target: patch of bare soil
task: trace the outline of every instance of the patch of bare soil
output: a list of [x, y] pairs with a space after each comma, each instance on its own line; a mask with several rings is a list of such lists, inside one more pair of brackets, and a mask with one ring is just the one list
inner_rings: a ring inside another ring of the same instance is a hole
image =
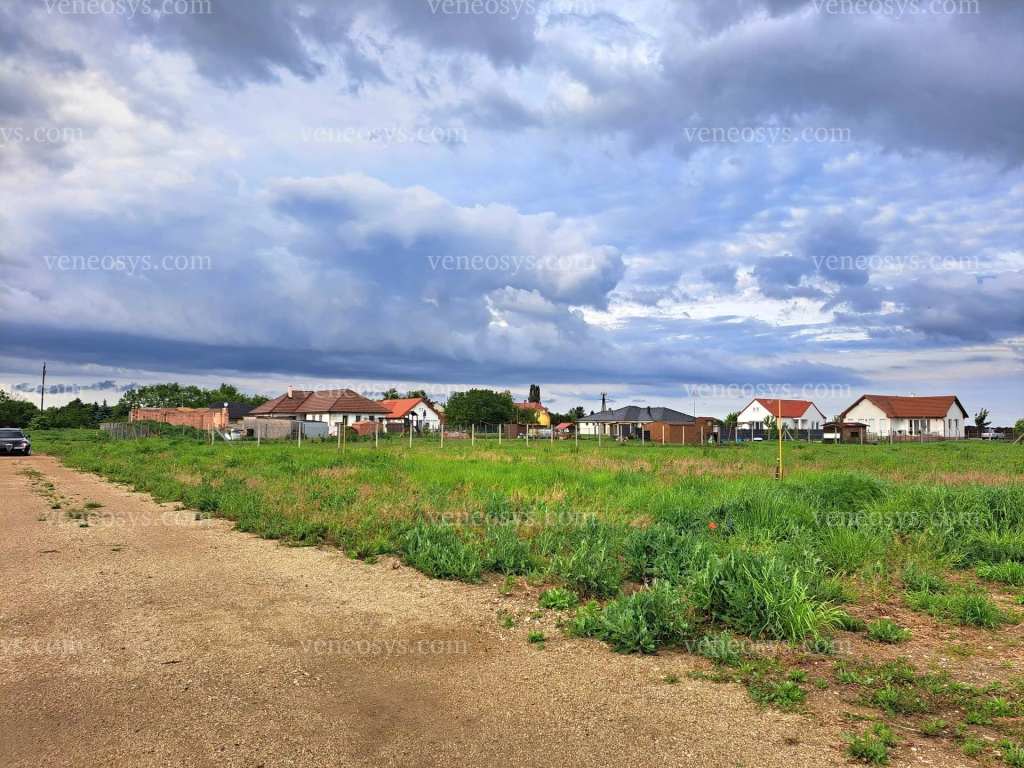
[[[348, 559], [336, 549], [290, 548], [235, 532], [225, 520], [196, 520], [194, 514], [40, 457], [0, 461], [0, 640], [0, 762], [5, 766], [489, 766], [786, 766], [847, 765], [840, 734], [851, 726], [830, 714], [789, 714], [758, 710], [741, 686], [688, 679], [686, 671], [707, 668], [704, 660], [676, 653], [648, 657], [615, 655], [599, 642], [563, 638], [550, 614], [533, 620], [534, 594], [500, 596], [493, 584], [470, 585], [430, 580], [390, 558], [371, 565]], [[91, 510], [88, 521], [72, 518], [33, 488], [26, 467], [42, 472], [61, 498], [102, 505]], [[893, 764], [959, 765], [956, 756], [900, 748]], [[526, 634], [540, 627], [549, 634], [545, 649], [527, 643]], [[515, 629], [502, 629], [498, 612], [511, 612], [521, 619]], [[675, 685], [663, 681], [669, 671], [681, 676]]]

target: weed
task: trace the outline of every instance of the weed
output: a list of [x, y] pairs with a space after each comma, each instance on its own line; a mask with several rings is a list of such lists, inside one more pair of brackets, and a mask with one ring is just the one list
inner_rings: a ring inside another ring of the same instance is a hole
[[1005, 739], [1000, 745], [1002, 759], [1006, 764], [1012, 768], [1024, 768], [1024, 744], [1016, 745]]
[[541, 592], [539, 599], [539, 603], [542, 607], [559, 611], [567, 611], [572, 609], [579, 605], [579, 601], [575, 593], [570, 590], [562, 588], [552, 588]]
[[984, 743], [978, 737], [971, 736], [966, 739], [962, 745], [962, 750], [963, 754], [969, 757], [974, 757], [981, 754], [984, 750]]
[[507, 596], [514, 590], [516, 583], [515, 575], [507, 575], [498, 588], [499, 593]]
[[452, 579], [470, 582], [479, 581], [482, 570], [482, 562], [477, 542], [470, 537], [463, 536], [453, 527], [446, 524], [434, 525], [421, 523], [408, 531], [402, 543], [402, 554], [405, 562], [433, 578]]
[[96, 502], [88, 502], [83, 505], [85, 509], [89, 510], [101, 508], [104, 506], [100, 503]]
[[691, 635], [692, 630], [679, 590], [665, 581], [657, 581], [648, 588], [613, 600], [600, 610], [594, 601], [582, 607], [568, 627], [570, 634], [594, 637], [607, 641], [615, 651], [624, 653], [639, 652], [653, 654], [658, 647], [678, 645]]
[[891, 717], [897, 715], [907, 715], [924, 713], [929, 711], [929, 705], [919, 696], [909, 689], [887, 685], [874, 693], [870, 703], [882, 709]]
[[844, 631], [857, 632], [865, 631], [866, 627], [865, 621], [859, 617], [855, 617], [844, 611], [836, 611], [836, 628]]
[[819, 678], [815, 680], [815, 687], [821, 690], [828, 689], [829, 685], [829, 681], [824, 678]]
[[910, 631], [899, 627], [894, 621], [887, 619], [881, 619], [877, 621], [867, 625], [867, 632], [868, 638], [880, 642], [890, 644], [895, 644], [906, 640], [911, 637]]
[[995, 564], [981, 564], [976, 567], [975, 572], [979, 578], [1009, 584], [1015, 586], [1024, 586], [1024, 563], [1012, 561], [1007, 561]]
[[789, 679], [795, 682], [808, 682], [808, 676], [806, 672], [802, 670], [794, 669], [789, 671], [788, 676]]
[[527, 639], [529, 643], [534, 644], [539, 644], [543, 645], [547, 639], [545, 633], [542, 631], [532, 631], [528, 633]]
[[794, 682], [790, 680], [785, 681], [768, 680], [761, 682], [755, 682], [749, 688], [752, 698], [763, 706], [773, 706], [785, 710], [790, 710], [802, 704], [806, 697], [806, 691]]
[[677, 683], [680, 679], [678, 675], [674, 673], [669, 673], [664, 676], [664, 681], [669, 684], [673, 684]]
[[895, 744], [895, 737], [891, 729], [881, 723], [873, 725], [864, 735], [847, 734], [846, 738], [851, 743], [847, 749], [847, 754], [854, 758], [865, 762], [873, 766], [889, 765], [890, 748]]
[[921, 725], [921, 732], [926, 736], [932, 737], [939, 736], [944, 729], [948, 728], [948, 724], [945, 720], [939, 719], [932, 719], [923, 722]]

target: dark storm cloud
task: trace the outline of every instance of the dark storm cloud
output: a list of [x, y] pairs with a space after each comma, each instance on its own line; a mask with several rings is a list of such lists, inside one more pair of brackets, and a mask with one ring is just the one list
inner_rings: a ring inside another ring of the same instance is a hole
[[810, 258], [783, 254], [781, 255], [761, 257], [756, 263], [752, 273], [757, 280], [761, 293], [768, 298], [784, 300], [796, 298], [824, 298], [828, 295], [821, 289], [807, 283], [807, 278], [815, 274], [815, 267]]
[[716, 265], [703, 268], [701, 274], [706, 281], [711, 284], [721, 292], [726, 293], [730, 293], [735, 290], [737, 283], [737, 269], [735, 265], [727, 264], [722, 265]]

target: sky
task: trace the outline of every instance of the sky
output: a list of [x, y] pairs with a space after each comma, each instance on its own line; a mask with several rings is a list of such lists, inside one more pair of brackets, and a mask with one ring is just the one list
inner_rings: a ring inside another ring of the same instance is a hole
[[758, 395], [811, 399], [830, 417], [864, 394], [958, 395], [971, 416], [984, 406], [998, 427], [1024, 416], [1024, 7], [1015, 0], [808, 0], [533, 0], [310, 2], [278, 0], [3, 0], [0, 4], [0, 386], [35, 400], [46, 361], [48, 402], [115, 400], [129, 386], [172, 381], [216, 387], [221, 381], [273, 397], [287, 388], [424, 389], [437, 398], [478, 385], [510, 390], [522, 399], [535, 382], [552, 410], [637, 403], [724, 417]]

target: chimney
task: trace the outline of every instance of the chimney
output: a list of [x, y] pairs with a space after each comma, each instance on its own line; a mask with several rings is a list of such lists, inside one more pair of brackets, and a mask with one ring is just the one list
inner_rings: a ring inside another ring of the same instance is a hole
[[293, 389], [292, 385], [288, 385], [287, 395], [289, 399], [293, 399]]
[[606, 397], [607, 393], [603, 392], [601, 394], [601, 410], [602, 412], [606, 410]]

